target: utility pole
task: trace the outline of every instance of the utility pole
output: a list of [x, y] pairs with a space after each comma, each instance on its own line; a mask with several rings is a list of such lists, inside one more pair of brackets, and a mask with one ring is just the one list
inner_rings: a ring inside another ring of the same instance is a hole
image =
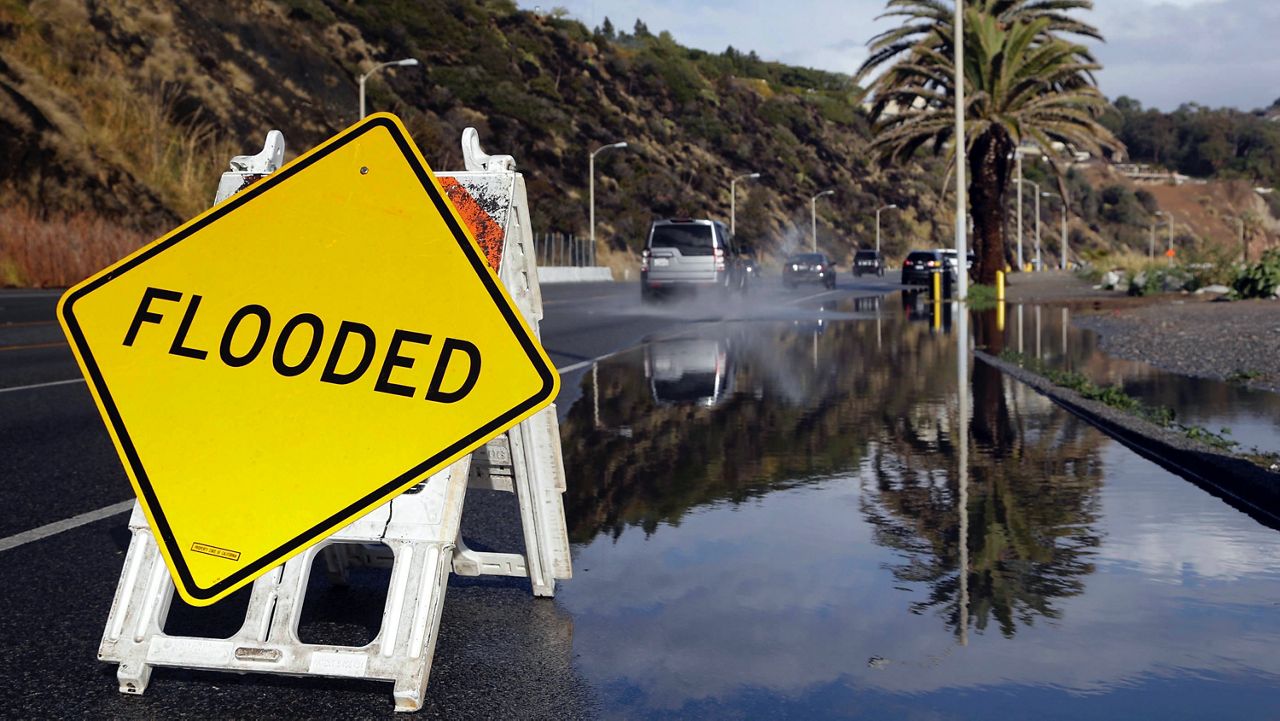
[[[961, 302], [966, 301], [968, 286], [967, 255], [967, 198], [965, 113], [963, 28], [964, 0], [956, 0], [954, 12], [954, 64], [955, 120], [956, 196], [955, 240], [957, 256], [957, 274], [956, 297]], [[967, 350], [960, 355], [967, 357]]]
[[1023, 188], [1022, 183], [1023, 175], [1021, 145], [1015, 149], [1015, 153], [1017, 202], [1017, 226], [1016, 230], [1017, 248], [1016, 256], [1018, 272], [1023, 272], [1024, 268], [1023, 249], [1023, 220], [1022, 216], [1023, 206]]

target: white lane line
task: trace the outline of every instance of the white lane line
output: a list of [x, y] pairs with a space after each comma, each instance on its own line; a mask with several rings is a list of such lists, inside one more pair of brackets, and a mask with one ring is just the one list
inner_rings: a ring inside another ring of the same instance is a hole
[[48, 387], [58, 386], [84, 382], [83, 378], [72, 379], [28, 385], [0, 388], [0, 393], [14, 392], [18, 391], [38, 389]]
[[795, 304], [832, 294], [837, 293], [846, 292], [839, 289], [835, 289], [789, 301], [790, 304]]
[[[128, 500], [20, 533], [0, 540], [0, 552], [8, 550], [70, 530], [89, 523], [119, 514], [131, 509], [134, 501]], [[626, 349], [561, 368], [557, 368], [557, 372], [562, 375], [579, 370], [623, 352], [630, 349]], [[1, 392], [80, 382], [84, 379], [72, 380], [12, 388], [0, 389]]]
[[608, 353], [592, 359], [586, 360], [556, 369], [558, 374], [563, 375], [575, 372], [599, 362], [629, 351], [640, 346], [633, 346], [631, 347]]
[[0, 552], [5, 551], [67, 531], [84, 525], [129, 511], [132, 507], [135, 501], [131, 499], [102, 508], [49, 524], [8, 537], [0, 539]]

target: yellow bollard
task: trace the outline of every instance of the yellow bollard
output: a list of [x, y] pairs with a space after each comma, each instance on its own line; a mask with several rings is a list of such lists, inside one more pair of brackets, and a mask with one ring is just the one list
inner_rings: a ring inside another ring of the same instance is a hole
[[996, 276], [996, 299], [999, 303], [1005, 301], [1005, 272], [997, 269]]
[[935, 302], [938, 302], [942, 296], [942, 274], [936, 272], [932, 274], [932, 295]]
[[942, 326], [942, 304], [940, 299], [935, 295], [932, 305], [933, 314], [932, 312], [933, 330], [936, 331], [940, 330]]
[[997, 331], [1003, 333], [1005, 326], [1005, 303], [1001, 300], [997, 302], [996, 311]]

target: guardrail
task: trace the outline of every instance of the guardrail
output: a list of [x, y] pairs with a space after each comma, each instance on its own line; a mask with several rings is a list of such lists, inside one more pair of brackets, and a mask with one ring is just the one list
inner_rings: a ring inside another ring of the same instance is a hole
[[579, 238], [572, 234], [556, 233], [534, 234], [534, 242], [537, 253], [537, 263], [539, 267], [588, 267], [596, 265], [596, 255], [594, 247], [588, 238]]

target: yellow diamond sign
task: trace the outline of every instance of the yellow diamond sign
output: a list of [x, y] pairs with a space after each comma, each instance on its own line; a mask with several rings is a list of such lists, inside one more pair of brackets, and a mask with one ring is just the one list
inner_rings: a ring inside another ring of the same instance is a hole
[[66, 292], [58, 314], [183, 598], [198, 606], [212, 603], [457, 459], [551, 402], [559, 386], [556, 372], [397, 118], [375, 114], [233, 197]]

